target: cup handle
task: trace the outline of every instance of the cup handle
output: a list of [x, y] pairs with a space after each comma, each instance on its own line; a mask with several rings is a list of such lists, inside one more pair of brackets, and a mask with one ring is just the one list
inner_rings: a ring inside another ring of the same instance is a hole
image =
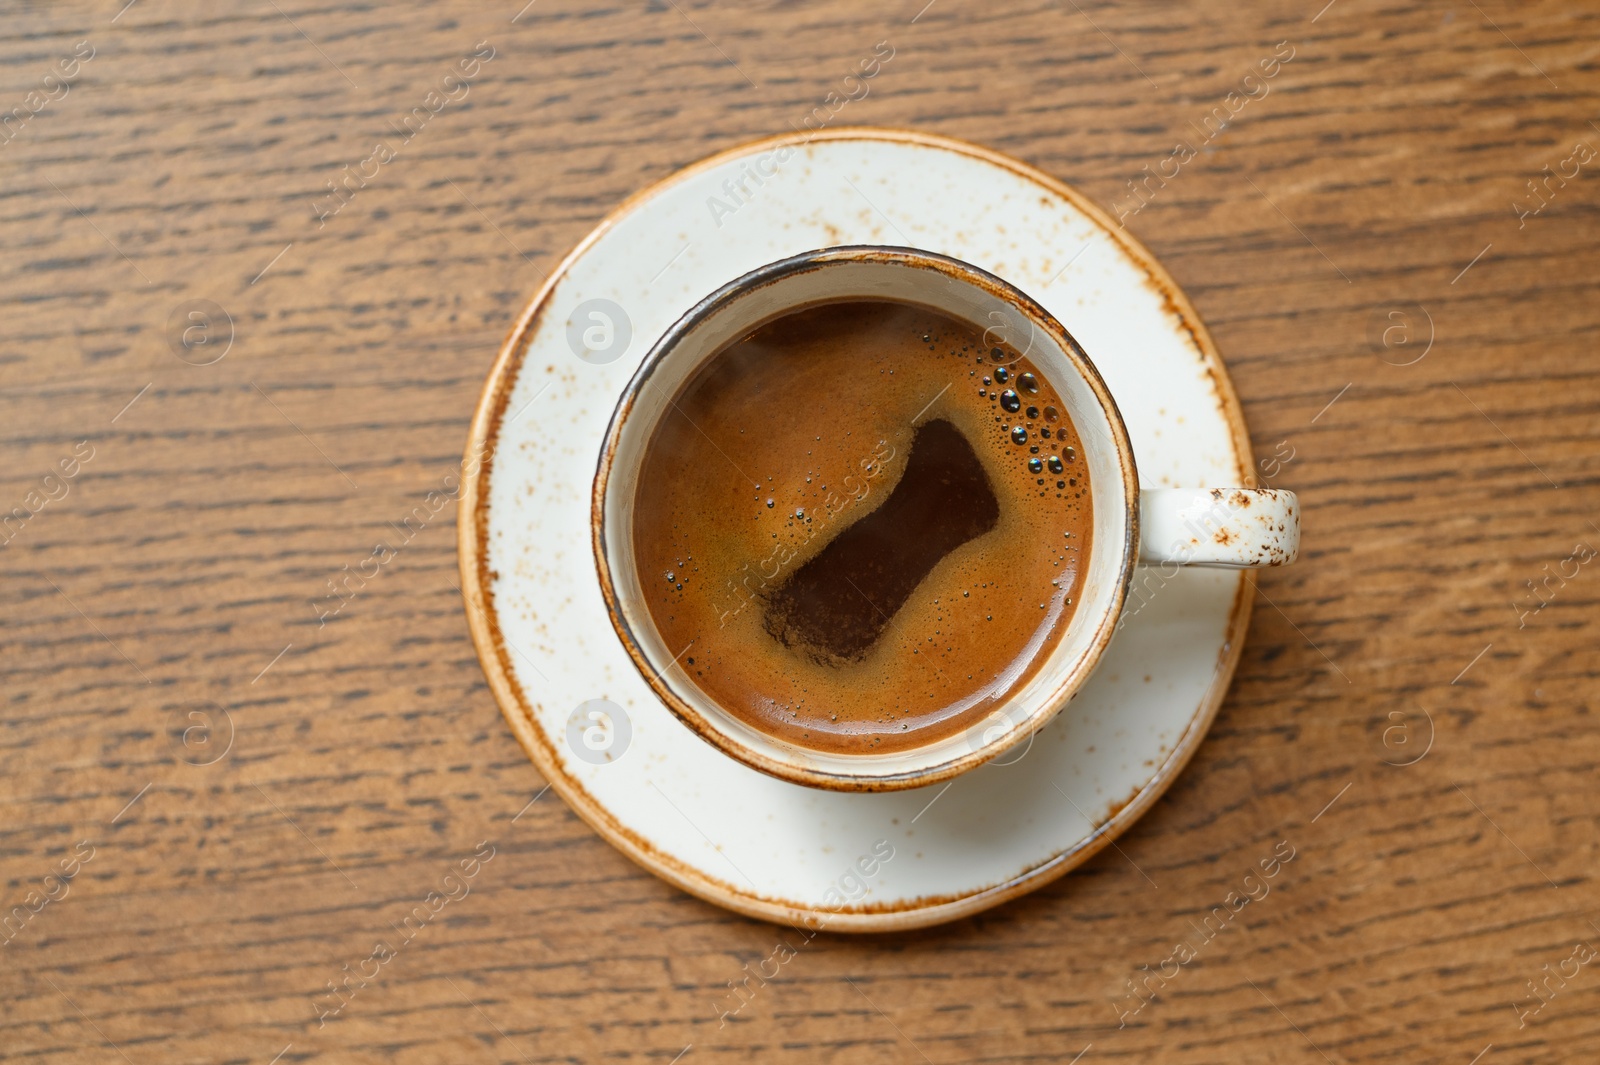
[[1160, 489], [1143, 489], [1140, 494], [1140, 564], [1171, 563], [1218, 568], [1252, 568], [1287, 565], [1297, 558], [1300, 536], [1299, 507], [1295, 493], [1283, 490], [1238, 488], [1216, 489]]

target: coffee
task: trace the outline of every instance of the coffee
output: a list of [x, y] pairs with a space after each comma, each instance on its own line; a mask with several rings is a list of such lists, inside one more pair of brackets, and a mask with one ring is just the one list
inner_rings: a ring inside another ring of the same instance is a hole
[[997, 335], [919, 305], [855, 300], [814, 305], [768, 322], [714, 354], [675, 396], [644, 450], [633, 514], [633, 546], [644, 603], [675, 664], [711, 701], [763, 732], [818, 751], [880, 754], [923, 746], [982, 721], [1031, 678], [1069, 626], [1090, 546], [1091, 500], [1080, 441], [1053, 386], [1035, 364]]

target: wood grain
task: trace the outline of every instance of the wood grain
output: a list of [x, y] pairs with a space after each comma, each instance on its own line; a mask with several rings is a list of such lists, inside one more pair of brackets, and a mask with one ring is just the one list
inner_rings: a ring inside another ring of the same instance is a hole
[[[1153, 4], [741, 2], [330, 4], [10, 3], [0, 21], [0, 512], [29, 515], [5, 527], [0, 606], [0, 918], [0, 1057], [26, 1062], [1067, 1062], [1583, 1062], [1600, 1056], [1600, 971], [1586, 966], [1538, 1005], [1527, 985], [1600, 936], [1596, 563], [1567, 561], [1599, 544], [1600, 160], [1570, 171], [1577, 142], [1600, 147], [1600, 13], [1575, 2]], [[1116, 849], [1032, 896], [938, 930], [867, 939], [819, 936], [725, 1026], [715, 1005], [782, 932], [690, 899], [630, 865], [548, 796], [492, 705], [467, 634], [456, 585], [453, 510], [442, 510], [336, 618], [322, 622], [315, 602], [455, 468], [483, 376], [512, 317], [560, 255], [627, 194], [706, 153], [798, 124], [882, 40], [896, 55], [836, 121], [914, 127], [971, 139], [1041, 166], [1113, 208], [1285, 41], [1294, 57], [1126, 221], [1183, 284], [1228, 358], [1268, 480], [1301, 493], [1307, 526], [1302, 563], [1267, 575], [1235, 687], [1193, 765]], [[1119, 1027], [1129, 990], [1282, 839], [1296, 849], [1274, 886]], [[470, 84], [320, 228], [315, 204], [484, 40], [496, 51]], [[476, 878], [322, 1025], [316, 1003], [484, 840], [496, 849]], [[209, 366], [176, 358], [168, 318], [189, 300], [212, 300], [232, 319], [232, 346]], [[93, 48], [62, 96], [59, 65], [82, 40]], [[70, 480], [44, 480], [79, 445], [93, 451]], [[52, 872], [91, 850], [62, 894]]]

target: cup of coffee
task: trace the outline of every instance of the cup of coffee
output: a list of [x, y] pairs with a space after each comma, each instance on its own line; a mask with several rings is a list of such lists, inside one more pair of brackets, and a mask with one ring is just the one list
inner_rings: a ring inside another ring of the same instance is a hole
[[836, 247], [783, 259], [734, 280], [695, 305], [656, 342], [627, 386], [612, 417], [593, 486], [594, 548], [602, 591], [619, 638], [649, 685], [685, 725], [736, 760], [794, 783], [839, 790], [892, 790], [938, 783], [997, 756], [1040, 728], [1080, 690], [1115, 633], [1136, 564], [1264, 567], [1293, 561], [1299, 544], [1298, 505], [1292, 493], [1248, 488], [1141, 490], [1126, 427], [1098, 371], [1067, 331], [1036, 302], [1004, 281], [959, 260], [903, 247]]

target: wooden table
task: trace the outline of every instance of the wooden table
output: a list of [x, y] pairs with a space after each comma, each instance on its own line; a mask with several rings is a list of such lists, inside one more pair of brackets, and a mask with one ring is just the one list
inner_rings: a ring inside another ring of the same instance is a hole
[[[0, 21], [0, 191], [0, 461], [4, 750], [0, 783], [0, 1058], [31, 1062], [1254, 1062], [1590, 1062], [1600, 1055], [1600, 965], [1579, 963], [1600, 940], [1597, 654], [1600, 272], [1600, 19], [1580, 3], [1383, 5], [1366, 0], [1200, 4], [721, 2], [341, 5], [103, 1], [12, 6]], [[981, 142], [1045, 168], [1117, 211], [1185, 286], [1230, 363], [1267, 481], [1300, 492], [1307, 527], [1301, 564], [1265, 576], [1238, 678], [1207, 742], [1174, 788], [1114, 849], [1032, 896], [945, 928], [877, 938], [819, 937], [725, 1027], [715, 1005], [781, 932], [689, 898], [634, 867], [547, 795], [486, 691], [457, 594], [453, 508], [447, 508], [334, 617], [323, 597], [455, 468], [482, 379], [510, 320], [560, 256], [627, 194], [712, 151], [796, 125], [886, 40], [895, 56], [835, 121], [923, 128]], [[1296, 852], [1270, 893], [1168, 980], [1144, 980], [1281, 840]], [[469, 887], [391, 959], [372, 951], [483, 840], [495, 849]], [[1133, 1014], [1130, 979], [1160, 992]], [[342, 1010], [327, 988], [358, 970]]]

